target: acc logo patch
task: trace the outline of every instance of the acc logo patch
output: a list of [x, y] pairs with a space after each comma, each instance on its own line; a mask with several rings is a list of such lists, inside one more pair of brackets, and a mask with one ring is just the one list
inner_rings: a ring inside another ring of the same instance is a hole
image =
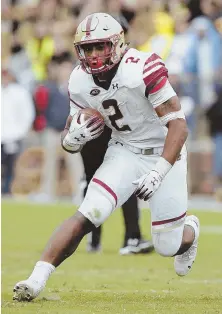
[[100, 92], [100, 90], [98, 89], [92, 89], [90, 93], [90, 95], [95, 96], [97, 96]]

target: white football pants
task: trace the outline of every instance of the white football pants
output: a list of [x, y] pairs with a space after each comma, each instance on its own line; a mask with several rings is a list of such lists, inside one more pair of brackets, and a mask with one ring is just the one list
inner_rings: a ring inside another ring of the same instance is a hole
[[[148, 155], [136, 154], [130, 151], [122, 145], [113, 143], [108, 148], [105, 156], [104, 161], [95, 174], [89, 185], [88, 190], [83, 202], [78, 210], [93, 223], [97, 227], [105, 221], [117, 207], [121, 207], [134, 192], [136, 187], [132, 182], [153, 169], [160, 155]], [[178, 161], [174, 165], [162, 182], [160, 187], [149, 201], [149, 207], [151, 211], [152, 231], [153, 240], [156, 251], [165, 256], [172, 256], [177, 252], [181, 244], [182, 240], [184, 222], [187, 208], [187, 164], [186, 155], [184, 152]]]

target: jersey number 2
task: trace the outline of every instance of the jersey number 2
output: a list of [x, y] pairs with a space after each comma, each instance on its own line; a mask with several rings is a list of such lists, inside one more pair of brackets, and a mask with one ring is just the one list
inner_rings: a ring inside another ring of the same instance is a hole
[[116, 112], [112, 115], [109, 115], [109, 118], [112, 125], [116, 130], [121, 131], [131, 131], [130, 127], [128, 125], [124, 125], [121, 127], [119, 127], [116, 123], [116, 121], [123, 118], [123, 116], [118, 106], [118, 104], [116, 100], [114, 99], [110, 99], [103, 101], [103, 103], [102, 104], [104, 109], [109, 109], [107, 108], [113, 107], [115, 111]]

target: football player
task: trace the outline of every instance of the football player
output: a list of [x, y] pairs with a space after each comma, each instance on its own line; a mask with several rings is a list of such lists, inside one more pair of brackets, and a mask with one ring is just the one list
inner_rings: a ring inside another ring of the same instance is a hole
[[[106, 13], [96, 13], [86, 17], [77, 28], [74, 44], [80, 63], [73, 71], [69, 80], [70, 112], [65, 129], [62, 135], [62, 145], [66, 151], [75, 153], [81, 150], [85, 143], [99, 136], [103, 131], [104, 123], [112, 129], [112, 137], [103, 162], [95, 174], [89, 185], [86, 195], [77, 212], [63, 223], [54, 233], [28, 279], [17, 283], [14, 288], [14, 300], [30, 300], [36, 298], [43, 289], [49, 277], [64, 260], [74, 253], [83, 237], [104, 222], [116, 208], [121, 206], [134, 192], [140, 199], [148, 200], [151, 213], [153, 243], [156, 252], [163, 256], [174, 257], [174, 267], [177, 274], [182, 277], [189, 272], [196, 257], [199, 233], [199, 219], [194, 215], [186, 216], [187, 204], [187, 155], [185, 145], [188, 132], [185, 117], [180, 105], [178, 98], [168, 80], [168, 72], [163, 62], [159, 56], [153, 53], [143, 53], [128, 47], [125, 42], [123, 29], [117, 21]], [[85, 121], [84, 116], [79, 110], [84, 108], [94, 108], [103, 116], [104, 120], [95, 115]]]

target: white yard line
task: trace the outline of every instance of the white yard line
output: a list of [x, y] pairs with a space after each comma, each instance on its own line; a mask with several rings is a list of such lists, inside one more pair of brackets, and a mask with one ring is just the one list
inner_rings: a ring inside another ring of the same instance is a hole
[[210, 226], [201, 226], [200, 231], [201, 233], [208, 234], [222, 234], [222, 226], [208, 225]]
[[206, 279], [202, 280], [188, 279], [181, 279], [181, 281], [187, 284], [222, 284], [222, 278], [217, 278], [219, 279]]

